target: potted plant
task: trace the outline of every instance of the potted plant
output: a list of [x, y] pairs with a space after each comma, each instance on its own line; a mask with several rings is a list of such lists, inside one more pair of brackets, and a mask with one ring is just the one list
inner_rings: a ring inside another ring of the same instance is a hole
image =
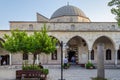
[[95, 68], [93, 64], [89, 61], [85, 64], [86, 69], [94, 69]]
[[67, 65], [64, 65], [63, 63], [63, 68], [66, 69], [67, 69], [71, 66], [70, 65], [68, 62]]

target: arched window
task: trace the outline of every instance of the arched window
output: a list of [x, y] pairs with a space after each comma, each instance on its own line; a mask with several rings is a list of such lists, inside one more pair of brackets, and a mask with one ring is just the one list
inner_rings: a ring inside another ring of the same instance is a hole
[[117, 52], [117, 57], [119, 61], [120, 59], [120, 48]]
[[57, 50], [55, 50], [53, 54], [52, 52], [51, 59], [53, 60], [57, 60]]
[[25, 53], [23, 55], [23, 60], [28, 60], [28, 55], [29, 54]]
[[33, 30], [33, 24], [29, 24], [29, 30]]
[[94, 50], [92, 50], [91, 53], [91, 60], [94, 60]]
[[111, 26], [112, 30], [115, 30], [115, 25], [113, 25]]
[[75, 25], [71, 25], [71, 30], [75, 30]]
[[112, 50], [108, 49], [106, 51], [106, 60], [111, 60], [111, 51]]
[[70, 18], [70, 22], [73, 22], [73, 18]]
[[57, 19], [57, 22], [60, 22], [60, 19]]

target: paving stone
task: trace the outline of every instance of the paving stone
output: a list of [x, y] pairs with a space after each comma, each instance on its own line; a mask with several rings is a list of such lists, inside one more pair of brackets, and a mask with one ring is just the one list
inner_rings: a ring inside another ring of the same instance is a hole
[[[65, 80], [91, 80], [91, 77], [96, 77], [97, 75], [97, 69], [88, 69], [82, 68], [79, 66], [72, 66], [68, 69], [64, 69], [63, 72], [63, 76]], [[47, 80], [57, 80], [61, 78], [61, 70], [60, 65], [44, 65], [44, 67], [49, 69], [49, 74], [47, 78]], [[15, 80], [15, 71], [18, 69], [14, 69], [6, 68], [8, 69], [4, 68], [0, 68], [0, 80]], [[120, 69], [105, 69], [105, 77], [109, 79], [110, 80], [120, 80]], [[21, 69], [20, 67], [19, 69]]]

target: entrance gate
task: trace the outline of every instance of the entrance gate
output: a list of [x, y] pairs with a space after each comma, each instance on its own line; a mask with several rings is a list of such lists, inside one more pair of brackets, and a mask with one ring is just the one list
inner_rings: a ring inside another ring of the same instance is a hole
[[[74, 64], [78, 64], [78, 49], [79, 48], [76, 47], [68, 49], [67, 53], [68, 52], [68, 53], [67, 56], [68, 54], [68, 59], [69, 63]], [[74, 61], [73, 62], [73, 60], [74, 60]]]

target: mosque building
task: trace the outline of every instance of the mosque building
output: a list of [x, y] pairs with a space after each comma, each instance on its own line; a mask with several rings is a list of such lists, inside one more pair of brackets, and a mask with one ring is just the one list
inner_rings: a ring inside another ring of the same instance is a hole
[[[48, 35], [49, 35], [55, 38], [60, 42], [63, 41], [63, 57], [67, 57], [70, 63], [73, 56], [75, 57], [75, 63], [78, 64], [84, 64], [88, 62], [90, 60], [92, 63], [97, 64], [97, 47], [98, 43], [103, 43], [104, 45], [104, 64], [111, 64], [116, 65], [120, 64], [120, 28], [116, 22], [91, 22], [91, 20], [85, 14], [81, 9], [72, 5], [65, 5], [56, 10], [52, 15], [50, 19], [39, 13], [36, 14], [37, 20], [38, 21], [10, 21], [10, 26], [10, 30], [2, 30], [0, 30], [0, 40], [4, 41], [4, 37], [3, 39], [4, 34], [10, 34], [10, 31], [11, 30], [15, 29], [22, 30], [26, 30], [28, 34], [32, 34], [35, 30], [41, 30], [41, 26], [42, 28], [45, 23], [48, 29]], [[33, 62], [33, 58], [32, 54], [26, 55], [28, 54], [22, 54], [20, 53], [16, 54], [12, 54], [3, 50], [1, 50], [0, 53], [0, 58], [1, 62], [0, 64], [3, 65], [3, 62], [6, 61], [6, 65], [17, 65], [22, 64], [24, 60], [28, 60], [29, 65], [30, 64]], [[54, 53], [54, 54], [47, 55], [43, 54], [37, 55], [37, 59], [36, 61], [37, 63], [40, 62], [43, 64], [60, 64], [61, 62], [61, 49], [60, 44], [57, 45], [59, 46], [57, 49]]]

